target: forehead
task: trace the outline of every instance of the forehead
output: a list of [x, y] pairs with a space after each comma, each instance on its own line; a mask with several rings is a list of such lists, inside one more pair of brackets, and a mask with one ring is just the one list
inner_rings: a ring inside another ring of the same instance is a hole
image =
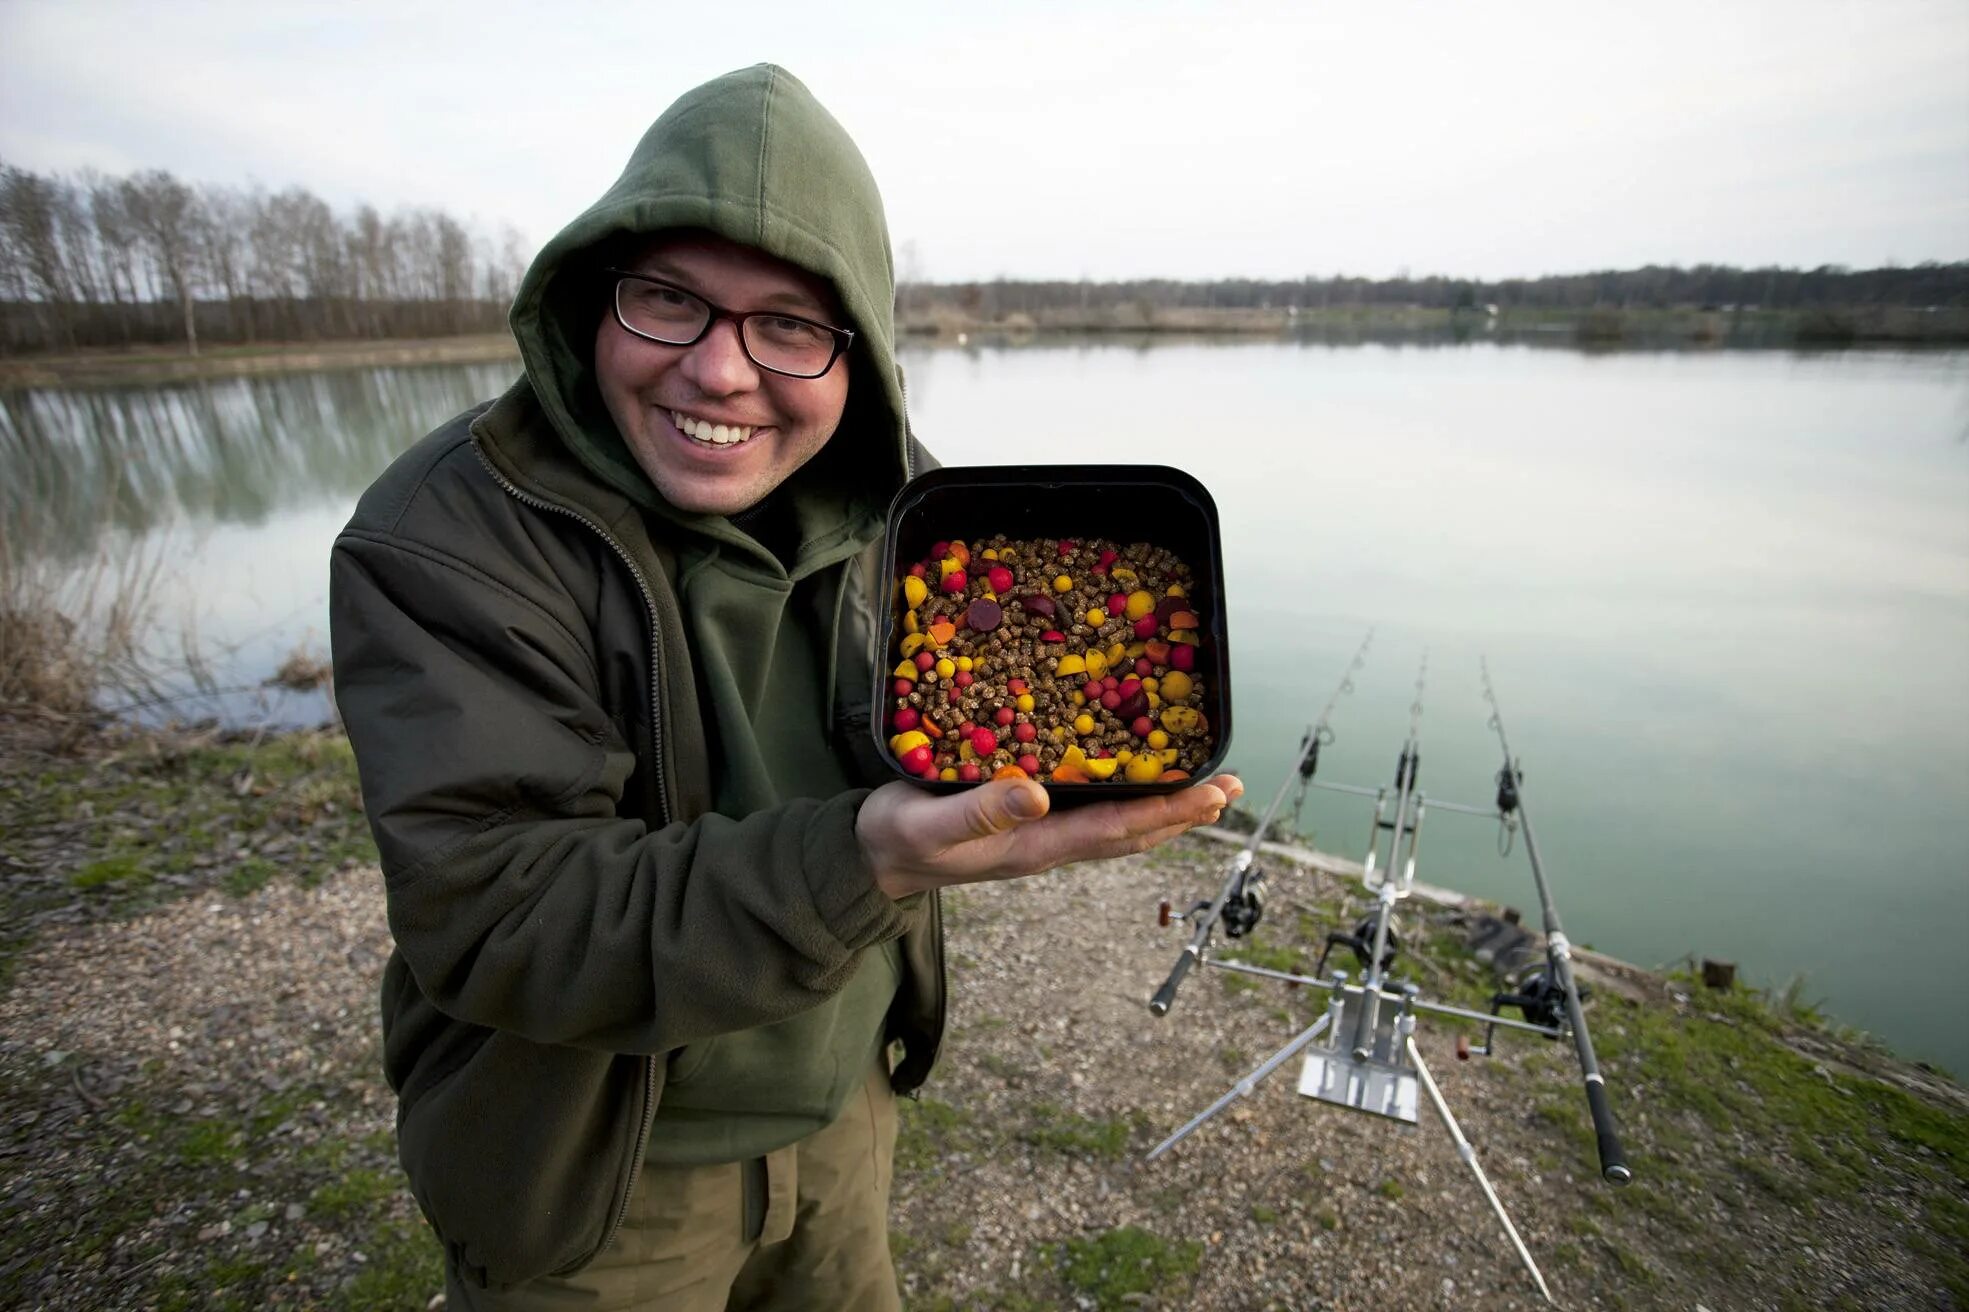
[[837, 320], [843, 316], [838, 298], [827, 279], [761, 250], [710, 233], [685, 231], [659, 234], [638, 249], [625, 266], [631, 270], [672, 281], [734, 310], [781, 309]]

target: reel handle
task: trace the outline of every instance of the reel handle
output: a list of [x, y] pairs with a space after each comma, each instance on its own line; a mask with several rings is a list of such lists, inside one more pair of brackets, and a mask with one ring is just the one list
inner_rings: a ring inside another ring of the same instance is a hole
[[1596, 1080], [1587, 1083], [1586, 1091], [1595, 1133], [1603, 1178], [1617, 1186], [1624, 1186], [1632, 1180], [1632, 1174], [1615, 1128], [1603, 1084]]
[[1198, 959], [1193, 951], [1186, 949], [1178, 959], [1168, 977], [1150, 1000], [1149, 1008], [1154, 1016], [1164, 1016], [1168, 1012], [1182, 981]]

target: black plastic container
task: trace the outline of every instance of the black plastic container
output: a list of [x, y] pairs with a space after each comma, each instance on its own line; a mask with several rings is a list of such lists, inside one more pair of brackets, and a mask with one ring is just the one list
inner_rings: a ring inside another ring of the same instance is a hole
[[924, 780], [905, 771], [889, 750], [892, 670], [897, 660], [905, 609], [898, 584], [901, 575], [939, 540], [977, 542], [1001, 533], [1012, 539], [1105, 537], [1123, 542], [1143, 541], [1175, 553], [1192, 571], [1199, 640], [1195, 674], [1203, 690], [1202, 709], [1214, 733], [1214, 753], [1189, 778], [1169, 781], [1041, 784], [1060, 802], [1120, 798], [1179, 790], [1215, 772], [1228, 753], [1232, 726], [1224, 579], [1217, 507], [1208, 490], [1192, 476], [1172, 467], [1148, 465], [1022, 465], [942, 468], [920, 475], [899, 491], [889, 511], [883, 566], [889, 584], [887, 622], [877, 666], [871, 726], [879, 753], [899, 777], [934, 793], [956, 792], [976, 785], [962, 781]]

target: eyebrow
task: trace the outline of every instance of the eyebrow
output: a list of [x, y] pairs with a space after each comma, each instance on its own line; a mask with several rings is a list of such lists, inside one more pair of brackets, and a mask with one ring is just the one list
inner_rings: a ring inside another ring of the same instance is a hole
[[[757, 308], [797, 311], [803, 316], [824, 322], [830, 317], [827, 307], [816, 298], [802, 291], [779, 291], [764, 296]], [[659, 256], [635, 266], [639, 271], [676, 283], [702, 296], [699, 286], [683, 269]]]

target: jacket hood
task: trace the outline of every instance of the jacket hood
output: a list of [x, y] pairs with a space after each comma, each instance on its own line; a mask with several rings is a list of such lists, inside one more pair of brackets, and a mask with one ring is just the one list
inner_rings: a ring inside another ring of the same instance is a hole
[[687, 514], [667, 505], [638, 465], [603, 405], [594, 374], [594, 337], [607, 303], [609, 278], [600, 272], [637, 239], [674, 229], [702, 229], [785, 260], [831, 281], [855, 331], [848, 402], [840, 427], [824, 449], [783, 484], [799, 500], [880, 513], [908, 475], [906, 419], [894, 348], [892, 256], [880, 193], [862, 155], [844, 130], [798, 79], [777, 66], [762, 64], [725, 75], [684, 94], [647, 130], [615, 185], [543, 247], [523, 280], [509, 317], [530, 382], [556, 431], [591, 472], [643, 506], [718, 538], [733, 532], [722, 517]]

